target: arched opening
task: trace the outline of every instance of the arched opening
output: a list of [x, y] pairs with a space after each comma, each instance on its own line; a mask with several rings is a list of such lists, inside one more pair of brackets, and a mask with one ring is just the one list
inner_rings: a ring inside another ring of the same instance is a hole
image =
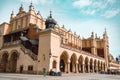
[[90, 72], [93, 72], [93, 59], [90, 59]]
[[63, 72], [68, 72], [68, 68], [67, 70], [68, 66], [67, 63], [68, 65], [68, 60], [69, 56], [68, 56], [67, 52], [63, 52], [60, 57], [60, 71]]
[[10, 72], [16, 72], [17, 62], [17, 60], [18, 56], [16, 52], [13, 52], [10, 59]]
[[97, 62], [98, 61], [94, 60], [94, 72], [97, 72]]
[[76, 55], [74, 54], [72, 54], [70, 61], [71, 59], [70, 63], [71, 61], [70, 66], [70, 72], [76, 72], [76, 65], [77, 67], [76, 62], [77, 58], [76, 60]]
[[83, 58], [82, 54], [79, 58], [78, 63], [79, 64], [78, 67], [79, 72], [83, 72]]
[[6, 53], [5, 52], [2, 56], [1, 63], [0, 67], [1, 65], [0, 69], [1, 67], [1, 72], [6, 72], [8, 60], [8, 54]]
[[100, 71], [104, 70], [103, 69], [103, 64], [101, 60], [101, 66]]
[[105, 72], [105, 63], [103, 64], [104, 70]]
[[88, 63], [89, 63], [88, 57], [86, 57], [85, 60], [85, 72], [89, 72], [89, 67]]
[[100, 65], [101, 65], [99, 60], [98, 63], [98, 70], [100, 73]]
[[60, 70], [61, 72], [65, 72], [65, 63], [63, 59], [61, 59], [60, 62]]

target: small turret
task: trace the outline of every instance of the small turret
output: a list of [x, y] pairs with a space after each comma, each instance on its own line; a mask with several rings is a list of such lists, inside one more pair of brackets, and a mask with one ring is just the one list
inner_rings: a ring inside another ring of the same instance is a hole
[[91, 33], [91, 37], [93, 40], [94, 36], [94, 32]]
[[108, 37], [107, 32], [105, 27], [105, 30], [103, 34], [103, 39], [106, 39], [104, 40], [108, 39]]
[[29, 11], [34, 11], [34, 5], [33, 7], [32, 2], [29, 7]]
[[53, 28], [53, 30], [57, 22], [52, 18], [52, 14], [51, 13], [53, 11], [50, 11], [50, 15], [46, 20], [45, 24], [46, 26], [46, 28]]
[[39, 12], [38, 10], [37, 15], [40, 15], [40, 11]]
[[22, 3], [21, 6], [19, 9], [19, 13], [24, 12], [24, 9]]
[[10, 19], [11, 21], [14, 17], [14, 12], [12, 11]]
[[98, 38], [97, 34], [96, 32], [95, 36], [96, 40]]

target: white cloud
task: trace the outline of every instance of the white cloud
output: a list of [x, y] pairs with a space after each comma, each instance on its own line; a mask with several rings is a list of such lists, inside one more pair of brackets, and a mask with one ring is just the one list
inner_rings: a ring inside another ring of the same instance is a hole
[[54, 1], [52, 0], [48, 0], [50, 1], [44, 0], [19, 0], [19, 1], [27, 3], [31, 3], [32, 2], [34, 4], [40, 4], [51, 3]]
[[120, 13], [120, 9], [115, 9], [117, 10], [109, 10], [105, 12], [105, 14], [101, 15], [107, 18], [111, 18], [115, 16]]
[[89, 15], [93, 15], [97, 12], [95, 10], [91, 10], [87, 9], [89, 10], [81, 10], [81, 13]]
[[111, 3], [115, 3], [117, 1], [115, 0], [107, 0], [107, 2]]
[[[115, 4], [116, 0], [76, 0], [73, 2], [73, 6], [79, 9], [80, 9], [80, 11], [82, 14], [93, 15], [95, 14], [105, 16], [106, 18], [110, 18], [113, 17], [119, 13], [119, 10], [118, 9], [113, 7], [112, 5]], [[106, 9], [113, 9], [113, 8], [117, 10], [111, 10], [106, 12]], [[102, 14], [105, 13], [104, 15]]]
[[97, 1], [93, 2], [91, 6], [95, 8], [101, 9], [105, 9], [107, 7], [107, 3], [106, 3], [103, 1]]
[[90, 0], [78, 0], [76, 1], [72, 4], [76, 7], [80, 7], [81, 8], [87, 6], [88, 6], [92, 3], [91, 2]]
[[32, 2], [34, 4], [38, 4], [40, 0], [19, 0], [19, 1], [27, 3], [31, 3]]

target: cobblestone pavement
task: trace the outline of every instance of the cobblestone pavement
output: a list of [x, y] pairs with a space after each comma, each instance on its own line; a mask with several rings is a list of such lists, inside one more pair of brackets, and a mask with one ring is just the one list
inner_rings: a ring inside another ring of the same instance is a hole
[[14, 74], [4, 73], [0, 73], [0, 80], [120, 80], [120, 75], [109, 75], [103, 74], [91, 73], [87, 73], [73, 74], [64, 74], [61, 76], [48, 76], [44, 77], [43, 75], [32, 75], [28, 74], [30, 75], [26, 74]]

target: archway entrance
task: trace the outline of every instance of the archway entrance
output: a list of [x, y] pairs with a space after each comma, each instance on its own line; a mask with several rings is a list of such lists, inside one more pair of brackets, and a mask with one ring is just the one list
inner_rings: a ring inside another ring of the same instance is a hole
[[1, 70], [2, 72], [6, 72], [8, 60], [8, 55], [9, 54], [5, 53], [2, 55], [1, 64]]
[[97, 61], [95, 59], [94, 64], [94, 71], [97, 72]]
[[105, 72], [105, 62], [103, 65], [104, 70]]
[[60, 70], [61, 72], [65, 72], [65, 63], [63, 59], [61, 59], [60, 62]]
[[101, 71], [103, 71], [103, 64], [101, 60], [100, 72]]
[[67, 66], [68, 62], [68, 54], [65, 52], [63, 52], [60, 57], [60, 71], [62, 72], [66, 72], [67, 74], [68, 70], [68, 64]]
[[76, 65], [77, 67], [76, 62], [76, 55], [74, 53], [71, 57], [71, 59], [70, 63], [71, 61], [70, 66], [70, 72], [76, 72]]
[[88, 70], [89, 66], [89, 64], [88, 66], [89, 61], [87, 57], [85, 59], [85, 72], [89, 72], [89, 68]]
[[78, 61], [79, 65], [78, 68], [79, 72], [83, 72], [83, 56], [80, 56]]
[[10, 59], [10, 72], [16, 72], [17, 63], [17, 59], [18, 57], [16, 52], [13, 52]]
[[100, 73], [100, 61], [98, 61], [98, 70]]
[[93, 59], [90, 59], [90, 72], [93, 72]]

